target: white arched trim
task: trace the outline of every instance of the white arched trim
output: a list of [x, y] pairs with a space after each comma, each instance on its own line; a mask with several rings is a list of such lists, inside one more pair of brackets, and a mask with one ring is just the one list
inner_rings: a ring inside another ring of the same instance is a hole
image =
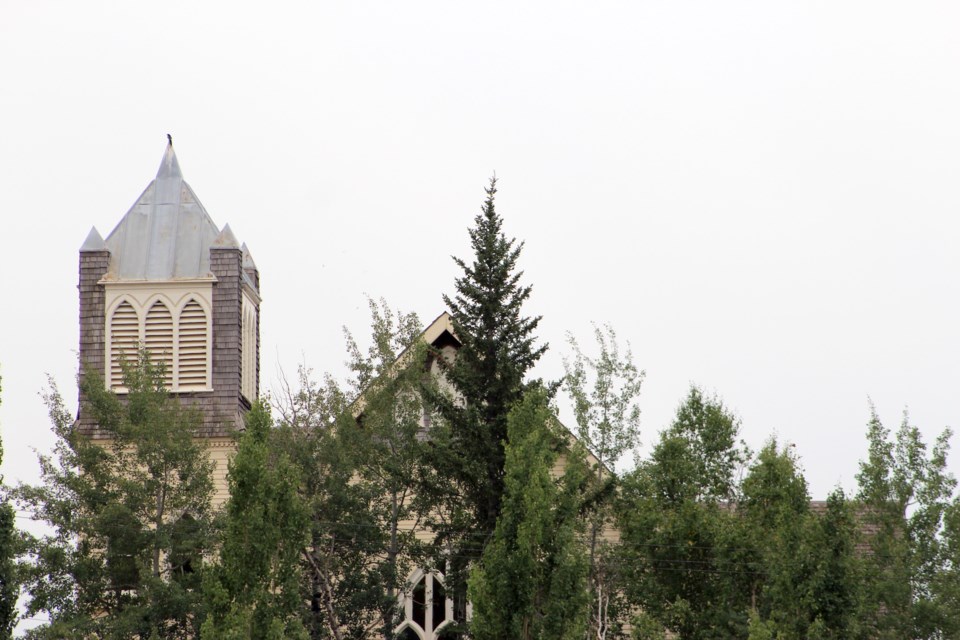
[[395, 634], [399, 636], [401, 634], [405, 631], [409, 630], [422, 640], [426, 639], [425, 632], [417, 624], [408, 620], [400, 624], [395, 630]]

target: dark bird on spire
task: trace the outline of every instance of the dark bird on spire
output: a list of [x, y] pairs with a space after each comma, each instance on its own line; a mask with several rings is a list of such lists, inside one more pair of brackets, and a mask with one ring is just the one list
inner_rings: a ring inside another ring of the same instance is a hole
[[167, 136], [169, 145], [172, 146], [172, 138], [171, 134], [168, 133]]

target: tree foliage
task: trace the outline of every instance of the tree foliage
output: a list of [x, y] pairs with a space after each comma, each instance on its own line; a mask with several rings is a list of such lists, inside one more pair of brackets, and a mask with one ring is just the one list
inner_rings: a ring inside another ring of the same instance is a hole
[[953, 494], [957, 480], [945, 469], [951, 431], [947, 429], [938, 437], [929, 452], [917, 427], [910, 424], [906, 413], [897, 432], [893, 435], [883, 425], [873, 409], [867, 430], [868, 456], [861, 464], [857, 479], [866, 522], [874, 529], [868, 537], [870, 553], [866, 555], [866, 598], [865, 623], [873, 636], [880, 638], [940, 638], [946, 629], [956, 629], [957, 619], [956, 609], [943, 608], [950, 601], [942, 577], [955, 569], [952, 565], [956, 502]]
[[523, 244], [507, 238], [502, 230], [502, 219], [495, 209], [496, 178], [487, 189], [487, 198], [469, 233], [473, 255], [471, 261], [453, 258], [463, 274], [455, 280], [455, 295], [443, 297], [453, 319], [454, 330], [461, 346], [452, 362], [438, 361], [455, 393], [427, 393], [441, 417], [431, 435], [435, 447], [430, 465], [436, 470], [438, 482], [432, 487], [446, 496], [442, 506], [447, 518], [436, 523], [439, 545], [456, 547], [458, 555], [476, 558], [494, 528], [499, 515], [504, 488], [505, 445], [509, 440], [507, 417], [510, 410], [522, 397], [528, 373], [546, 350], [546, 346], [537, 346], [535, 332], [541, 318], [524, 316], [522, 309], [533, 288], [522, 284], [518, 263]]
[[839, 491], [829, 499], [824, 514], [813, 513], [802, 470], [791, 446], [781, 447], [772, 438], [755, 458], [738, 440], [739, 422], [717, 399], [707, 397], [693, 387], [650, 455], [625, 481], [620, 506], [624, 564], [630, 568], [626, 592], [633, 603], [644, 612], [646, 629], [654, 620], [683, 639], [744, 638], [856, 638], [860, 580], [855, 557], [856, 526], [851, 507]]
[[568, 338], [573, 357], [564, 361], [565, 375], [563, 387], [572, 400], [579, 441], [595, 456], [584, 511], [588, 549], [589, 569], [590, 613], [587, 633], [590, 638], [604, 639], [611, 633], [617, 633], [622, 614], [627, 610], [622, 601], [623, 589], [622, 575], [614, 546], [604, 542], [603, 531], [613, 526], [612, 499], [616, 492], [617, 478], [614, 468], [619, 460], [638, 445], [640, 413], [638, 398], [645, 373], [635, 366], [629, 346], [621, 353], [614, 330], [609, 325], [593, 328], [599, 354], [595, 356], [586, 355], [572, 336]]
[[309, 626], [312, 637], [344, 639], [393, 638], [393, 630], [399, 622], [397, 604], [416, 559], [422, 555], [413, 529], [423, 521], [428, 503], [413, 490], [422, 483], [425, 408], [421, 395], [427, 346], [420, 343], [421, 326], [415, 314], [393, 313], [385, 303], [371, 301], [372, 329], [369, 349], [363, 350], [349, 333], [347, 337], [348, 365], [353, 375], [346, 392], [329, 376], [319, 385], [311, 381], [307, 371], [301, 371], [299, 390], [289, 394], [281, 409], [283, 418], [277, 441], [299, 468], [303, 477], [301, 491], [309, 512], [309, 533], [301, 551], [309, 584], [309, 600], [313, 602]]
[[[19, 580], [15, 560], [17, 552], [17, 536], [15, 524], [15, 512], [7, 497], [2, 475], [0, 475], [0, 488], [3, 492], [0, 496], [0, 640], [12, 637], [13, 630], [17, 621], [17, 603], [19, 592]], [[0, 444], [0, 463], [3, 458], [2, 442]]]
[[587, 473], [582, 450], [565, 448], [565, 473], [556, 481], [551, 475], [563, 440], [547, 402], [547, 394], [542, 389], [528, 392], [509, 414], [503, 507], [491, 540], [471, 572], [469, 590], [474, 612], [470, 636], [479, 640], [510, 638], [520, 640], [582, 638], [586, 627], [588, 598], [587, 581], [588, 564], [579, 524], [579, 510], [582, 489]]
[[125, 367], [124, 380], [128, 393], [121, 397], [105, 388], [102, 379], [88, 372], [80, 383], [88, 401], [82, 410], [91, 414], [108, 439], [95, 441], [72, 430], [73, 421], [53, 383], [46, 397], [56, 439], [53, 456], [40, 456], [42, 486], [20, 486], [15, 494], [22, 505], [50, 527], [50, 533], [30, 539], [26, 576], [28, 616], [46, 611], [52, 622], [31, 633], [35, 637], [68, 638], [196, 638], [203, 618], [200, 588], [203, 554], [211, 548], [212, 465], [202, 445], [194, 441], [194, 430], [202, 424], [199, 412], [182, 406], [163, 389], [163, 368], [151, 364], [145, 350]]
[[271, 418], [267, 407], [258, 401], [247, 416], [246, 429], [239, 438], [238, 449], [229, 466], [228, 481], [230, 496], [225, 508], [225, 521], [219, 547], [219, 562], [209, 568], [203, 582], [209, 613], [200, 635], [205, 640], [221, 639], [280, 640], [287, 638], [306, 638], [306, 632], [301, 621], [302, 613], [300, 594], [302, 575], [300, 562], [307, 529], [307, 513], [300, 496], [299, 470], [293, 465], [284, 451], [271, 453]]
[[623, 565], [628, 568], [627, 594], [632, 603], [664, 627], [685, 639], [744, 637], [746, 633], [749, 585], [758, 569], [750, 563], [751, 553], [745, 551], [744, 532], [731, 512], [729, 499], [737, 494], [737, 472], [749, 455], [738, 443], [739, 422], [717, 398], [709, 398], [694, 386], [678, 409], [672, 425], [663, 431], [648, 460], [642, 462], [624, 480], [618, 519], [622, 534]]
[[855, 551], [857, 527], [852, 507], [839, 489], [831, 495], [822, 514], [813, 511], [799, 462], [791, 447], [779, 448], [775, 439], [771, 439], [758, 455], [743, 483], [742, 496], [737, 515], [748, 532], [746, 538], [758, 556], [757, 571], [751, 586], [751, 630], [762, 620], [762, 627], [776, 633], [776, 637], [785, 639], [818, 638], [857, 638], [859, 631], [858, 627], [861, 581]]

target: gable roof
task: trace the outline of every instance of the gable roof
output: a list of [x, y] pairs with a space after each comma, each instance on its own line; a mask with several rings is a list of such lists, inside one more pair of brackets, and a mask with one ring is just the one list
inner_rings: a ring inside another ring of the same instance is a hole
[[210, 277], [209, 248], [221, 233], [193, 191], [183, 178], [171, 141], [167, 146], [157, 174], [105, 241], [106, 247], [110, 252], [110, 265], [105, 278], [111, 280], [166, 280]]

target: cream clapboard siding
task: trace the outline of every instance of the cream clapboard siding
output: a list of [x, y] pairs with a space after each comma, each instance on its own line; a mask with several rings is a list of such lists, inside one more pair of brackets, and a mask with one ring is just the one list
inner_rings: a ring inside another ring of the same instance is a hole
[[212, 505], [215, 509], [221, 507], [229, 497], [229, 489], [227, 479], [228, 466], [230, 460], [236, 452], [236, 441], [232, 438], [209, 438], [199, 439], [200, 443], [207, 447], [209, 459], [214, 463], [213, 478], [214, 494], [212, 500]]

